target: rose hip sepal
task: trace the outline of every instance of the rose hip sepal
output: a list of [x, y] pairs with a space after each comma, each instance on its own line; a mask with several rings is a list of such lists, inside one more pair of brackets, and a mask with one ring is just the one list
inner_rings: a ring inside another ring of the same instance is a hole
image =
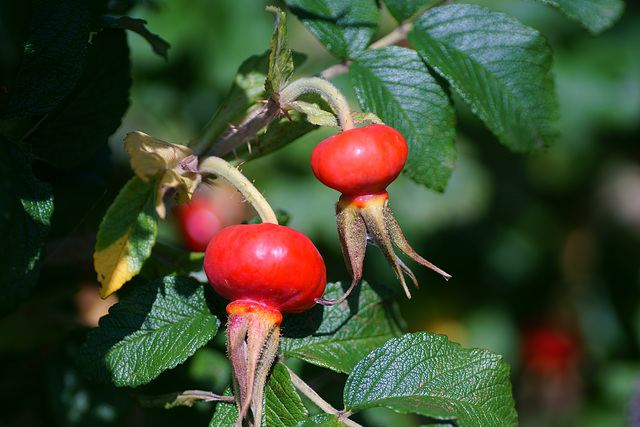
[[379, 248], [401, 282], [407, 297], [412, 298], [402, 272], [407, 274], [418, 288], [416, 277], [394, 252], [394, 245], [411, 259], [437, 272], [448, 280], [451, 276], [416, 253], [407, 241], [389, 208], [387, 186], [397, 178], [406, 163], [408, 148], [405, 139], [397, 130], [385, 125], [376, 124], [348, 130], [332, 136], [318, 144], [313, 150], [310, 163], [315, 176], [325, 185], [342, 193], [336, 207], [337, 226], [343, 253], [347, 267], [353, 279], [351, 286], [339, 300], [330, 301], [319, 299], [315, 301], [325, 305], [336, 304], [344, 300], [362, 277], [366, 245], [369, 240]]
[[234, 372], [234, 388], [239, 410], [236, 426], [241, 426], [251, 407], [255, 426], [260, 426], [265, 382], [278, 349], [282, 313], [296, 313], [308, 310], [323, 293], [326, 285], [326, 268], [321, 255], [308, 237], [294, 229], [274, 224], [263, 223], [231, 226], [222, 230], [210, 241], [205, 253], [204, 268], [209, 281], [216, 292], [232, 302], [228, 303], [227, 345]]

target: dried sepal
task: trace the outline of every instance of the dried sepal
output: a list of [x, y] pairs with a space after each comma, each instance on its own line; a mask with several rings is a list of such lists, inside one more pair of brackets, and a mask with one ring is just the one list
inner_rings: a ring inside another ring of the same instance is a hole
[[264, 390], [268, 374], [277, 354], [279, 344], [281, 313], [260, 303], [245, 301], [235, 301], [226, 306], [229, 317], [227, 328], [227, 346], [234, 373], [233, 381], [236, 400], [239, 414], [234, 427], [241, 427], [243, 420], [247, 417], [250, 408], [253, 415], [254, 427], [260, 427], [263, 410], [263, 404]]
[[381, 193], [369, 195], [352, 197], [342, 195], [336, 206], [336, 214], [339, 237], [347, 268], [353, 279], [351, 286], [342, 297], [336, 300], [329, 300], [319, 299], [315, 301], [324, 305], [335, 305], [345, 300], [362, 277], [366, 243], [370, 242], [380, 249], [389, 264], [400, 281], [407, 297], [412, 298], [403, 274], [409, 275], [417, 289], [418, 283], [415, 275], [395, 253], [394, 247], [398, 249], [413, 260], [437, 272], [448, 280], [451, 276], [422, 257], [410, 246], [403, 234], [389, 207], [387, 191]]
[[428, 268], [440, 274], [446, 280], [450, 279], [451, 275], [447, 273], [418, 254], [410, 245], [407, 241], [399, 225], [390, 210], [388, 200], [385, 203], [383, 212], [386, 228], [393, 243], [396, 247], [411, 259]]
[[323, 305], [335, 305], [340, 303], [346, 299], [362, 277], [363, 271], [363, 265], [367, 241], [367, 228], [358, 208], [347, 201], [341, 199], [336, 205], [336, 215], [339, 238], [346, 266], [349, 273], [353, 279], [351, 285], [342, 297], [336, 300], [328, 300], [321, 298], [315, 299], [316, 303]]

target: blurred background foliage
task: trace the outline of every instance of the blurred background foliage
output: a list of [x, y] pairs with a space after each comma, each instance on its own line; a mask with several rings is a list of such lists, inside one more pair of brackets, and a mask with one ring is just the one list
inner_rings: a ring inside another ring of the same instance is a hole
[[[620, 23], [596, 37], [549, 7], [530, 1], [488, 0], [476, 2], [511, 14], [546, 35], [555, 53], [555, 73], [561, 109], [562, 135], [555, 145], [527, 156], [511, 154], [456, 98], [458, 124], [456, 169], [443, 195], [418, 186], [403, 175], [389, 188], [391, 207], [409, 240], [422, 255], [454, 276], [448, 283], [429, 270], [412, 265], [421, 286], [410, 301], [397, 295], [410, 329], [442, 333], [467, 347], [484, 347], [503, 355], [511, 365], [514, 392], [522, 426], [595, 426], [640, 425], [640, 5], [631, 0]], [[126, 133], [137, 129], [166, 141], [185, 143], [196, 135], [223, 101], [237, 68], [248, 56], [268, 50], [274, 17], [263, 9], [274, 2], [247, 0], [139, 0], [130, 14], [148, 20], [148, 28], [171, 43], [168, 62], [153, 53], [142, 37], [129, 33], [133, 67], [132, 105], [109, 146], [88, 163], [64, 172], [36, 164], [35, 173], [54, 184], [56, 204], [44, 266], [36, 291], [18, 311], [0, 321], [0, 385], [3, 397], [0, 426], [59, 425], [63, 426], [208, 424], [214, 405], [169, 410], [140, 408], [133, 396], [199, 388], [222, 392], [230, 376], [221, 340], [216, 339], [184, 365], [166, 373], [150, 385], [133, 390], [117, 389], [83, 380], [73, 363], [77, 347], [104, 308], [97, 299], [97, 285], [91, 259], [95, 234], [103, 214], [131, 172], [122, 141]], [[347, 278], [334, 224], [333, 207], [339, 194], [315, 181], [308, 164], [313, 145], [335, 131], [324, 129], [315, 131], [274, 154], [242, 166], [274, 206], [291, 214], [289, 225], [309, 235], [325, 256], [330, 281]], [[336, 62], [292, 15], [289, 19], [290, 47], [309, 56], [296, 75], [314, 75]], [[343, 377], [314, 367], [300, 366], [306, 376], [319, 375], [310, 383], [338, 407]], [[376, 250], [367, 253], [364, 278], [398, 288], [394, 275]], [[361, 415], [360, 421], [369, 426], [402, 425], [407, 419], [379, 410]], [[159, 241], [175, 245], [174, 229], [165, 223]], [[354, 101], [348, 75], [332, 80]], [[396, 24], [386, 15], [380, 33], [385, 34]]]

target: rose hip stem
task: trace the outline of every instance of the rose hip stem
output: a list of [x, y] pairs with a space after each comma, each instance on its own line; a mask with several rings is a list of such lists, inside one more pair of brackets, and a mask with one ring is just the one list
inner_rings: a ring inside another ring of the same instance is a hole
[[355, 125], [348, 102], [342, 93], [332, 84], [327, 80], [317, 77], [304, 77], [293, 81], [281, 91], [279, 99], [282, 109], [287, 108], [288, 104], [292, 102], [305, 93], [315, 93], [324, 97], [329, 103], [335, 111], [342, 131], [355, 128]]
[[264, 223], [269, 223], [278, 224], [277, 218], [273, 210], [262, 194], [256, 188], [240, 171], [223, 159], [215, 156], [210, 156], [201, 161], [198, 168], [200, 172], [203, 172], [215, 175], [227, 181], [234, 186], [253, 207]]

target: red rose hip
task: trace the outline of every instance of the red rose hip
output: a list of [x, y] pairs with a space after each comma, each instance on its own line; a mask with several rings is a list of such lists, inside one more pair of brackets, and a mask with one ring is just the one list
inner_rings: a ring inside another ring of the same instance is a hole
[[235, 375], [234, 388], [239, 410], [236, 426], [240, 427], [250, 408], [253, 414], [254, 426], [260, 426], [265, 381], [278, 349], [282, 313], [298, 313], [311, 308], [324, 291], [326, 283], [326, 268], [321, 255], [308, 237], [292, 228], [269, 223], [246, 225], [234, 225], [221, 230], [209, 243], [205, 252], [204, 269], [209, 281], [216, 292], [231, 302], [226, 306], [229, 317], [227, 327], [227, 346]]
[[314, 300], [323, 294], [326, 282], [326, 272], [324, 262], [320, 254], [309, 238], [302, 233], [288, 227], [266, 223], [261, 224], [237, 225], [228, 227], [218, 233], [210, 242], [205, 255], [204, 268], [207, 276], [214, 289], [223, 297], [232, 301], [250, 301], [260, 303], [284, 313], [295, 313], [307, 310], [315, 304]]
[[313, 151], [311, 157], [311, 167], [317, 179], [327, 186], [337, 190], [346, 195], [361, 195], [379, 193], [385, 190], [387, 186], [397, 178], [406, 163], [408, 152], [407, 144], [404, 138], [397, 130], [385, 125], [374, 124], [359, 128], [354, 128], [332, 136], [318, 144]]
[[341, 298], [331, 301], [319, 299], [317, 302], [327, 305], [337, 304], [345, 299], [362, 277], [364, 259], [367, 242], [372, 240], [382, 252], [402, 284], [408, 298], [412, 297], [404, 279], [405, 272], [417, 286], [416, 276], [399, 259], [394, 251], [394, 246], [415, 261], [437, 272], [447, 279], [451, 276], [438, 268], [415, 252], [408, 243], [389, 208], [387, 186], [397, 178], [405, 165], [408, 154], [408, 147], [405, 138], [396, 130], [386, 125], [374, 124], [358, 128], [351, 128], [328, 138], [317, 145], [313, 150], [310, 161], [314, 175], [325, 185], [342, 193], [336, 207], [336, 216], [339, 236], [346, 265], [353, 279], [351, 286]]

